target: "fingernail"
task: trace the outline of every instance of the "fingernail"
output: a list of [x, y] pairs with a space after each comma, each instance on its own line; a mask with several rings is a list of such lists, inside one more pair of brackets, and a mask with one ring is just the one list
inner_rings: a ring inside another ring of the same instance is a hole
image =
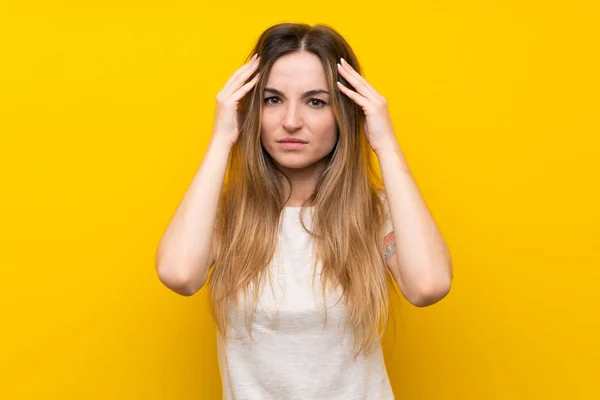
[[252, 58], [252, 59], [256, 59], [258, 54], [259, 53], [255, 53]]
[[341, 57], [341, 62], [344, 66], [346, 63], [346, 61], [342, 58]]

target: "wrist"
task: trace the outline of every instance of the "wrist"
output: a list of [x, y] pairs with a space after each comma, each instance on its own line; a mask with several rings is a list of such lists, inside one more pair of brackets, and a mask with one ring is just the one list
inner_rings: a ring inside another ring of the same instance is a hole
[[224, 138], [223, 138], [213, 135], [209, 143], [209, 148], [213, 148], [217, 150], [218, 151], [222, 151], [229, 152], [231, 149], [233, 145], [231, 142]]
[[381, 147], [374, 151], [378, 158], [384, 158], [390, 156], [397, 156], [401, 154], [401, 150], [397, 142], [395, 143], [391, 143], [387, 145], [381, 146]]

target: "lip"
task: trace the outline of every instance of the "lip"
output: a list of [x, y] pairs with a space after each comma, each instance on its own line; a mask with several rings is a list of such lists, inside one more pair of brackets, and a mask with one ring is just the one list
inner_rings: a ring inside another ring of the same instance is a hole
[[280, 146], [284, 149], [292, 150], [301, 148], [307, 144], [302, 142], [283, 141], [278, 143], [281, 145]]
[[307, 143], [307, 142], [301, 139], [297, 138], [287, 138], [280, 141], [278, 142], [283, 143]]

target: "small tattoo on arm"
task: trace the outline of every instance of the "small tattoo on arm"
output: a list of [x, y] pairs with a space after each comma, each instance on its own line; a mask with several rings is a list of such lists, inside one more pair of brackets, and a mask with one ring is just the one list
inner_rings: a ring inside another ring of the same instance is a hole
[[386, 264], [387, 264], [392, 255], [396, 252], [396, 245], [393, 232], [391, 232], [385, 237], [384, 242], [384, 253]]

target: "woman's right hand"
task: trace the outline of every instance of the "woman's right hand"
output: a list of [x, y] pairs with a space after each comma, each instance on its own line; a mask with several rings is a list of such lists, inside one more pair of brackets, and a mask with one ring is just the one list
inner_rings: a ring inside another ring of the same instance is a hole
[[237, 111], [239, 100], [252, 89], [259, 79], [260, 73], [257, 73], [255, 77], [245, 84], [243, 84], [255, 71], [259, 64], [260, 57], [255, 54], [251, 60], [235, 71], [218, 94], [216, 98], [217, 102], [216, 107], [212, 135], [212, 139], [222, 141], [231, 146], [237, 142], [239, 134]]

